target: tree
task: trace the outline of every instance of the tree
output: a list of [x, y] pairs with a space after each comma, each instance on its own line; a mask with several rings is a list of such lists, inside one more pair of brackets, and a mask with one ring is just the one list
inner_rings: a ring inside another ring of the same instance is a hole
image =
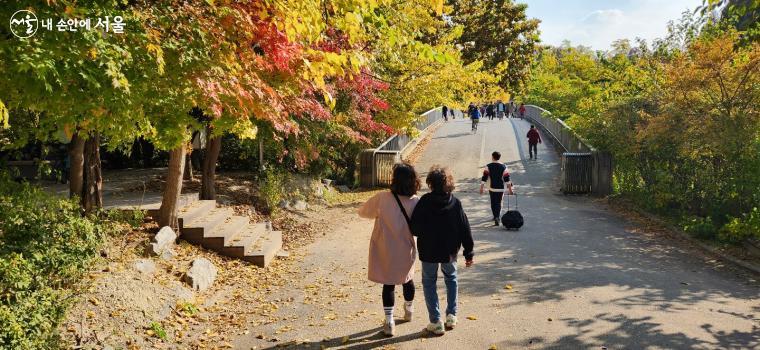
[[457, 42], [462, 48], [462, 57], [466, 64], [481, 60], [484, 69], [499, 77], [499, 86], [513, 94], [518, 94], [522, 92], [530, 75], [530, 71], [533, 60], [538, 49], [539, 35], [538, 26], [540, 20], [528, 18], [526, 14], [527, 5], [516, 3], [511, 0], [450, 0], [449, 4], [454, 8], [450, 15], [453, 23], [462, 25], [463, 31]]

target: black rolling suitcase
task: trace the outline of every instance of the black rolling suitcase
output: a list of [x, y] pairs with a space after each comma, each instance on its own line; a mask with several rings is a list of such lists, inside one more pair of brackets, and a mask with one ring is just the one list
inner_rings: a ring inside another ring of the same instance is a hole
[[[523, 217], [518, 210], [517, 203], [517, 195], [507, 195], [507, 209], [506, 213], [502, 215], [501, 220], [504, 227], [509, 230], [518, 230], [523, 226], [524, 222]], [[510, 196], [514, 196], [515, 200], [515, 206], [514, 210], [511, 210], [510, 205]]]

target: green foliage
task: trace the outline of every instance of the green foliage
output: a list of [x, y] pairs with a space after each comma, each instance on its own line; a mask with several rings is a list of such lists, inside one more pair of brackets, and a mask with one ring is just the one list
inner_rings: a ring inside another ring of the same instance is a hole
[[277, 170], [273, 168], [269, 168], [264, 172], [264, 176], [260, 179], [259, 186], [259, 192], [266, 205], [270, 211], [276, 211], [278, 205], [283, 196], [284, 188], [287, 178], [287, 173]]
[[742, 36], [731, 27], [686, 16], [680, 24], [671, 26], [671, 32], [665, 40], [657, 41], [653, 49], [640, 41], [635, 48], [626, 41], [617, 41], [609, 52], [596, 52], [567, 45], [543, 51], [533, 74], [527, 100], [546, 108], [563, 119], [594, 147], [612, 152], [615, 159], [615, 189], [648, 210], [686, 221], [684, 228], [700, 237], [736, 242], [751, 236], [750, 232], [757, 232], [753, 211], [760, 203], [760, 113], [757, 107], [760, 100], [760, 43], [743, 44]]
[[153, 333], [153, 337], [154, 336], [160, 339], [165, 340], [167, 339], [167, 334], [161, 323], [154, 321], [150, 323], [149, 328]]
[[98, 248], [111, 227], [91, 217], [82, 217], [77, 203], [57, 198], [27, 184], [21, 184], [10, 181], [7, 175], [0, 173], [0, 349], [34, 349], [55, 348], [58, 339], [57, 328], [64, 317], [66, 309], [71, 305], [73, 290], [87, 269], [98, 256]]
[[732, 242], [741, 242], [749, 238], [760, 239], [760, 211], [758, 208], [754, 208], [749, 214], [744, 214], [742, 218], [733, 218], [719, 230], [719, 238], [722, 240]]
[[538, 48], [539, 36], [539, 20], [528, 18], [526, 14], [527, 5], [510, 0], [449, 0], [453, 7], [452, 19], [454, 23], [462, 26], [462, 35], [457, 39], [457, 43], [461, 45], [463, 58], [466, 63], [481, 61], [485, 70], [497, 76], [499, 86], [511, 93], [522, 93], [529, 77], [534, 55]]
[[145, 211], [137, 208], [129, 210], [119, 209], [110, 209], [105, 212], [106, 216], [109, 221], [119, 222], [123, 222], [129, 225], [131, 228], [136, 229], [140, 227], [144, 223], [145, 215]]

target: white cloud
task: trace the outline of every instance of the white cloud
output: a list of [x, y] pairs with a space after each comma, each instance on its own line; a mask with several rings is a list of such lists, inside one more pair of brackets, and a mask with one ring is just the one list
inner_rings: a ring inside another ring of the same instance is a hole
[[574, 45], [590, 46], [594, 49], [605, 50], [609, 49], [612, 42], [619, 39], [633, 39], [640, 37], [651, 43], [653, 39], [662, 37], [666, 35], [668, 21], [677, 21], [684, 10], [692, 10], [701, 3], [701, 0], [673, 0], [668, 2], [652, 0], [637, 0], [627, 8], [614, 6], [623, 4], [619, 3], [610, 8], [590, 9], [584, 15], [573, 18], [566, 18], [542, 21], [541, 28], [543, 41], [548, 44], [557, 45], [561, 44], [563, 40], [568, 40]]

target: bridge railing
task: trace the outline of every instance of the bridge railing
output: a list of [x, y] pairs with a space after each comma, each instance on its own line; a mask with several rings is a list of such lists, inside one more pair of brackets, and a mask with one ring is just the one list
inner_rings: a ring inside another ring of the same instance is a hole
[[[385, 187], [390, 185], [392, 179], [393, 165], [401, 161], [405, 152], [415, 144], [415, 138], [407, 134], [395, 134], [388, 138], [376, 148], [363, 150], [359, 155], [359, 181], [361, 187], [369, 188], [380, 186]], [[416, 124], [416, 128], [419, 132], [417, 138], [421, 137], [425, 130], [442, 120], [442, 110], [440, 106], [421, 114]], [[455, 111], [455, 116], [462, 117], [461, 111]]]
[[526, 117], [547, 135], [558, 149], [562, 150], [561, 165], [561, 188], [564, 193], [591, 193], [598, 196], [605, 196], [612, 193], [613, 160], [611, 153], [598, 151], [579, 136], [564, 122], [552, 116], [550, 112], [540, 107], [532, 105], [526, 105]]

